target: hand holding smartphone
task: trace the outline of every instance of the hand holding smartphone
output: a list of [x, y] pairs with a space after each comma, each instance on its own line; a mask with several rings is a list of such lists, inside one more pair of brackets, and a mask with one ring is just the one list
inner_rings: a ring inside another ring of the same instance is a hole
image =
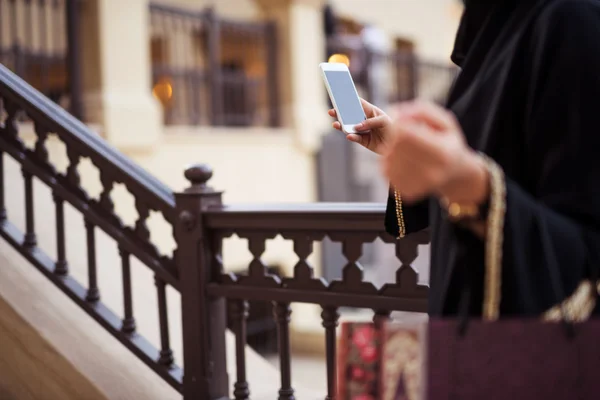
[[336, 112], [344, 133], [349, 134], [364, 134], [370, 131], [356, 131], [355, 126], [363, 122], [367, 119], [359, 96], [349, 70], [345, 64], [337, 63], [321, 63], [320, 67], [329, 96]]

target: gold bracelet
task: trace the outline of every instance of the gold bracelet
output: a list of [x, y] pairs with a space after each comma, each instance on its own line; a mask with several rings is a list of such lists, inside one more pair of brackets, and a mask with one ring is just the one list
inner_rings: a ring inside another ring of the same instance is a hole
[[463, 204], [455, 202], [449, 202], [447, 198], [442, 198], [440, 202], [442, 206], [446, 211], [449, 219], [453, 222], [461, 222], [465, 220], [477, 220], [480, 216], [479, 206], [475, 204]]
[[405, 223], [403, 213], [403, 205], [401, 196], [398, 191], [394, 189], [395, 204], [397, 221], [399, 229], [399, 234], [398, 239], [401, 239], [405, 237], [406, 233]]

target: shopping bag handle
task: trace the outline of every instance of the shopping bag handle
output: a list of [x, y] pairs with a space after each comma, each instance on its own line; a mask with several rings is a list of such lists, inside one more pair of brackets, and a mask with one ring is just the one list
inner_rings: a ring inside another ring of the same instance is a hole
[[[481, 155], [490, 174], [490, 204], [487, 219], [487, 232], [485, 242], [485, 261], [483, 319], [489, 321], [494, 321], [499, 318], [500, 312], [504, 234], [504, 228], [507, 202], [505, 174], [497, 163], [483, 153]], [[539, 219], [538, 223], [541, 246], [548, 255], [547, 266], [553, 292], [560, 305], [561, 319], [568, 337], [574, 337], [574, 327], [566, 311], [564, 302], [566, 298], [555, 251], [544, 219]], [[467, 271], [464, 275], [466, 280], [461, 297], [459, 307], [459, 317], [458, 332], [460, 336], [464, 336], [467, 331], [472, 294], [472, 274]], [[459, 253], [468, 251], [463, 245], [459, 245]], [[598, 276], [593, 277], [593, 282], [598, 282]], [[598, 269], [592, 269], [594, 274], [598, 275]], [[597, 299], [599, 294], [596, 289]]]

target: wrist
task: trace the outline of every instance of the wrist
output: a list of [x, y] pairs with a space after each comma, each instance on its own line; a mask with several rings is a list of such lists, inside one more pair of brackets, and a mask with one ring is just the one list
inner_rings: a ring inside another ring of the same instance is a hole
[[449, 203], [468, 204], [479, 206], [487, 202], [490, 192], [489, 173], [484, 160], [477, 154], [469, 149], [467, 155], [461, 158], [460, 166], [457, 168], [457, 172], [451, 180], [444, 186], [440, 192], [440, 197]]

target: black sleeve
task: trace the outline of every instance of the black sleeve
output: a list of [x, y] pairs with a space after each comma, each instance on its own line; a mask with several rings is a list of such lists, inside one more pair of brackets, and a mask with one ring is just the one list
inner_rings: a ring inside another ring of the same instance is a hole
[[[414, 233], [423, 230], [429, 226], [429, 199], [415, 204], [402, 204], [402, 210], [405, 226], [406, 234]], [[387, 205], [385, 217], [385, 227], [387, 232], [394, 237], [398, 237], [399, 233], [399, 228], [395, 198], [392, 190], [390, 190]]]
[[528, 176], [532, 177], [534, 191], [525, 191], [507, 177], [507, 200], [503, 254], [503, 298], [519, 299], [517, 308], [527, 310], [531, 313], [540, 313], [563, 300], [557, 298], [548, 267], [555, 264], [562, 279], [562, 291], [569, 297], [583, 280], [590, 276], [592, 268], [600, 267], [600, 150], [600, 6], [590, 1], [557, 2], [544, 11], [535, 25], [532, 38], [528, 106], [525, 128]]

